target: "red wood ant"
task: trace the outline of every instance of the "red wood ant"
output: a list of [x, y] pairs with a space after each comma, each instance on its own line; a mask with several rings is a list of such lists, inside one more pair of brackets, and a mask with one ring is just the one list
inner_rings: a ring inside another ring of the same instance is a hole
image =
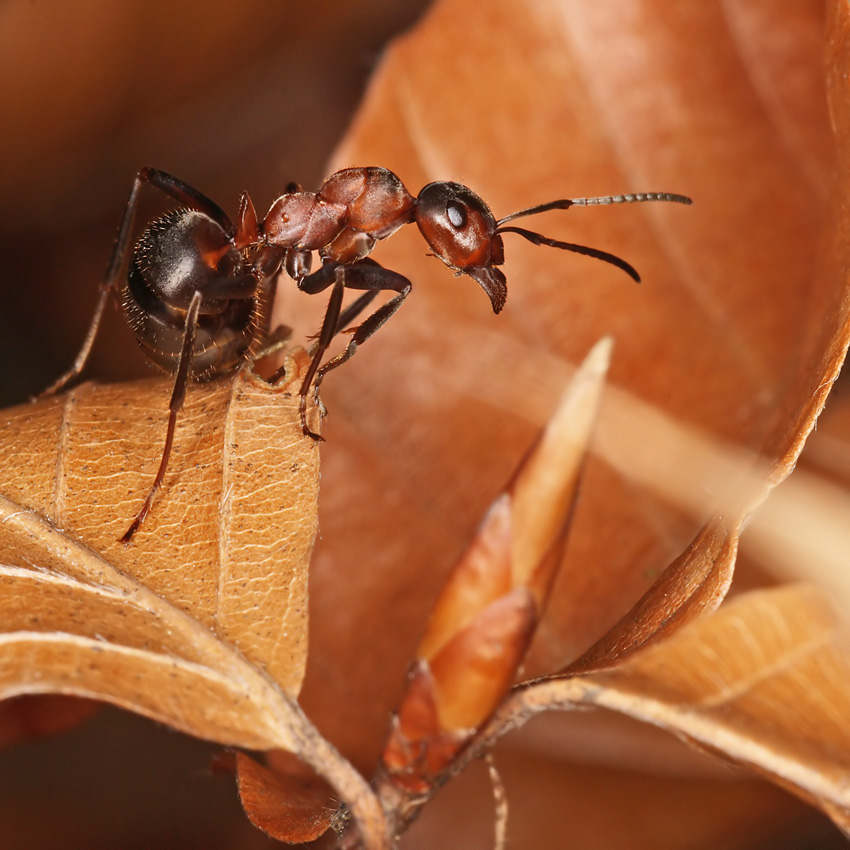
[[[367, 258], [375, 244], [414, 220], [434, 255], [457, 273], [469, 275], [484, 289], [496, 314], [501, 311], [507, 296], [506, 276], [496, 267], [504, 263], [502, 233], [516, 233], [537, 245], [546, 245], [591, 256], [616, 266], [638, 281], [638, 272], [624, 260], [603, 251], [553, 239], [506, 223], [519, 218], [571, 206], [657, 201], [691, 203], [690, 198], [665, 192], [551, 201], [496, 220], [483, 200], [466, 186], [450, 182], [431, 182], [414, 198], [394, 173], [381, 167], [348, 168], [332, 174], [317, 192], [305, 192], [295, 185], [275, 201], [261, 223], [247, 193], [242, 193], [235, 224], [217, 204], [183, 181], [163, 171], [145, 167], [138, 172], [129, 196], [94, 315], [83, 345], [71, 369], [41, 395], [54, 394], [79, 375], [88, 360], [109, 296], [116, 291], [126, 259], [141, 186], [150, 183], [181, 206], [150, 225], [136, 243], [122, 290], [125, 314], [145, 354], [159, 366], [175, 374], [166, 438], [160, 465], [146, 500], [121, 540], [127, 544], [147, 516], [166, 472], [178, 416], [190, 377], [200, 380], [233, 373], [265, 338], [267, 329], [260, 306], [284, 269], [302, 291], [313, 294], [331, 288], [330, 298], [300, 393], [300, 414], [303, 433], [319, 441], [305, 420], [309, 389], [316, 391], [324, 375], [342, 364], [396, 312], [412, 288], [409, 279]], [[354, 329], [345, 350], [322, 365], [323, 358], [334, 337], [359, 316], [382, 290], [395, 293]], [[345, 288], [364, 292], [343, 310], [342, 303]], [[319, 252], [321, 268], [311, 272], [312, 252]]]

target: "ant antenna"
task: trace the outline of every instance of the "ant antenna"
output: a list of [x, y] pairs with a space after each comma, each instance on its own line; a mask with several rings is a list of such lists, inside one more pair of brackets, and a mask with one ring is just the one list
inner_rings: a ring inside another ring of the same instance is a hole
[[555, 209], [566, 209], [575, 205], [582, 206], [605, 205], [658, 201], [679, 203], [689, 205], [693, 203], [690, 197], [672, 193], [634, 193], [586, 198], [566, 199], [557, 200], [515, 212], [497, 221], [498, 226], [519, 218], [537, 214]]
[[672, 193], [636, 193], [585, 198], [557, 200], [515, 212], [497, 221], [497, 233], [514, 232], [536, 245], [545, 245], [589, 256], [613, 265], [627, 273], [632, 279], [639, 283], [641, 278], [635, 268], [621, 258], [607, 252], [573, 243], [564, 242], [548, 238], [539, 233], [514, 226], [502, 226], [516, 219], [556, 209], [567, 209], [572, 206], [612, 205], [617, 204], [656, 201], [673, 202], [689, 205], [693, 203], [689, 197]]
[[636, 269], [624, 260], [617, 256], [601, 250], [573, 243], [564, 242], [548, 238], [539, 233], [512, 226], [497, 229], [496, 233], [514, 232], [536, 245], [545, 245], [596, 258], [619, 268], [625, 272], [634, 280], [639, 283], [641, 279]]

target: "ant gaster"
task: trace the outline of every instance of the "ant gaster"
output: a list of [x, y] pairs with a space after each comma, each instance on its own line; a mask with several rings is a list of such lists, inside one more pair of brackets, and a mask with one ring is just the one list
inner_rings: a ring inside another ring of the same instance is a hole
[[[496, 314], [504, 307], [507, 293], [506, 278], [498, 267], [504, 263], [502, 233], [515, 233], [532, 242], [587, 255], [617, 266], [638, 282], [639, 277], [632, 265], [604, 251], [552, 239], [507, 223], [519, 218], [571, 206], [657, 201], [692, 203], [687, 197], [664, 192], [554, 201], [519, 211], [497, 221], [483, 200], [466, 186], [451, 182], [431, 182], [414, 198], [394, 173], [381, 167], [344, 168], [330, 176], [317, 192], [305, 192], [295, 185], [274, 202], [262, 223], [247, 193], [242, 193], [235, 224], [217, 204], [180, 179], [154, 168], [141, 168], [132, 187], [90, 328], [72, 368], [41, 395], [55, 394], [81, 373], [90, 354], [109, 296], [119, 287], [119, 275], [126, 261], [141, 185], [150, 183], [178, 203], [180, 207], [151, 224], [136, 244], [122, 290], [125, 314], [145, 354], [159, 366], [175, 374], [166, 438], [159, 469], [145, 502], [121, 540], [128, 544], [149, 512], [167, 469], [177, 419], [190, 377], [200, 380], [233, 373], [265, 341], [267, 329], [261, 306], [284, 269], [302, 291], [313, 294], [331, 288], [330, 299], [300, 391], [300, 414], [303, 433], [319, 441], [305, 420], [309, 389], [316, 391], [324, 375], [348, 360], [398, 309], [411, 290], [410, 280], [366, 257], [378, 240], [387, 238], [404, 225], [415, 221], [431, 252], [457, 273], [469, 275], [484, 289]], [[346, 349], [322, 365], [322, 360], [334, 337], [358, 317], [381, 291], [395, 293], [353, 330]], [[342, 303], [345, 288], [364, 292], [343, 310]], [[321, 267], [312, 273], [312, 252], [319, 252]]]

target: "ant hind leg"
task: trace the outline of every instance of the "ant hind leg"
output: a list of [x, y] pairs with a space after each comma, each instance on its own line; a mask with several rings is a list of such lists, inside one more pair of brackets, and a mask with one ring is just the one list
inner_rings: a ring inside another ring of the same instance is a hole
[[186, 316], [184, 335], [180, 358], [169, 408], [169, 417], [165, 444], [157, 474], [142, 507], [121, 539], [121, 543], [128, 544], [148, 514], [164, 478], [172, 449], [178, 415], [183, 405], [189, 380], [190, 368], [194, 352], [194, 341], [202, 295], [201, 291], [196, 291], [190, 303]]

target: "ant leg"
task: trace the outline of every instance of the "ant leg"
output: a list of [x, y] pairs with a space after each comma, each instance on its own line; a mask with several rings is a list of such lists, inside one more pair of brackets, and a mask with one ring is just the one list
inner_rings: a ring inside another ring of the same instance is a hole
[[[328, 261], [322, 269], [313, 275], [303, 275], [294, 278], [302, 290], [314, 294], [322, 291], [334, 282], [336, 269], [341, 266], [337, 263]], [[373, 292], [367, 292], [339, 314], [333, 337], [365, 308], [371, 301], [377, 293]], [[323, 320], [322, 330], [308, 338], [317, 341], [309, 350], [311, 356], [315, 354], [319, 346], [319, 340], [326, 325]], [[270, 384], [276, 384], [285, 374], [285, 366], [282, 366], [267, 379]], [[282, 346], [276, 345], [272, 348], [263, 348], [257, 358], [271, 354]], [[308, 278], [307, 285], [302, 287], [300, 283]], [[292, 329], [286, 328], [289, 336]]]
[[169, 407], [169, 417], [166, 438], [160, 465], [152, 486], [142, 507], [121, 539], [121, 543], [128, 544], [148, 514], [164, 478], [171, 452], [178, 414], [184, 403], [189, 376], [189, 371], [193, 354], [195, 335], [202, 296], [202, 292], [196, 289], [187, 311], [183, 342], [173, 391]]
[[143, 167], [138, 173], [136, 179], [136, 187], [141, 183], [147, 183], [155, 187], [185, 207], [204, 213], [218, 223], [231, 239], [235, 236], [237, 228], [224, 210], [217, 204], [205, 195], [184, 181], [166, 172], [150, 167]]
[[71, 368], [46, 389], [37, 395], [36, 399], [54, 395], [81, 374], [88, 361], [103, 315], [105, 307], [109, 297], [116, 287], [118, 277], [125, 258], [137, 206], [140, 187], [143, 180], [142, 172], [138, 173], [134, 181], [123, 214], [104, 281], [101, 285], [98, 300], [93, 318], [83, 344]]
[[[382, 289], [395, 287], [372, 287], [358, 286], [356, 277], [361, 269], [367, 267], [384, 271], [378, 263], [366, 257], [355, 265], [347, 266], [345, 288], [360, 289], [367, 289], [367, 291], [344, 309], [339, 317], [335, 334], [339, 333], [367, 308]], [[322, 291], [335, 281], [331, 274], [341, 265], [332, 261], [327, 261], [321, 270], [298, 281], [298, 288], [310, 294], [315, 294]], [[314, 339], [318, 339], [319, 334], [315, 334]], [[353, 272], [356, 278], [350, 277]]]
[[[301, 386], [299, 408], [303, 433], [317, 440], [323, 439], [310, 429], [306, 422], [306, 406], [308, 394], [323, 357], [332, 340], [340, 330], [362, 312], [374, 298], [378, 290], [367, 292], [342, 311], [341, 306], [345, 283], [346, 267], [333, 261], [327, 261], [320, 270], [297, 281], [298, 288], [310, 294], [317, 294], [333, 284], [334, 288], [319, 333], [314, 337], [316, 341], [310, 352], [313, 357]], [[279, 369], [271, 378], [273, 383], [282, 375]], [[362, 262], [374, 264], [370, 259]]]
[[[264, 346], [254, 357], [255, 361], [271, 355], [284, 347], [287, 343], [292, 334], [292, 329], [285, 326], [280, 325], [270, 333]], [[339, 333], [368, 306], [377, 294], [377, 290], [364, 294], [342, 311], [337, 322], [335, 335]], [[285, 375], [285, 366], [282, 366], [267, 379], [270, 384], [274, 384]], [[318, 345], [318, 341], [311, 349], [310, 353], [314, 354]], [[320, 333], [311, 338], [318, 340]]]
[[[361, 313], [368, 307], [378, 293], [378, 290], [366, 292], [366, 293], [358, 298], [344, 309], [341, 313], [338, 320], [335, 335], [340, 333]], [[319, 336], [319, 333], [307, 338], [317, 340]], [[315, 345], [311, 347], [311, 354], [315, 349]]]
[[56, 394], [81, 374], [89, 359], [109, 297], [117, 288], [119, 276], [124, 265], [130, 245], [130, 238], [137, 208], [141, 184], [150, 184], [183, 205], [196, 209], [210, 216], [231, 236], [235, 233], [235, 227], [225, 212], [216, 204], [197, 190], [172, 175], [146, 166], [137, 173], [124, 210], [104, 280], [101, 287], [93, 318], [82, 346], [71, 368], [46, 389], [36, 396], [35, 400]]
[[[318, 293], [331, 284], [330, 274], [334, 275], [333, 280], [334, 288], [318, 338], [311, 362], [301, 388], [300, 410], [303, 432], [315, 439], [321, 439], [306, 426], [306, 401], [311, 385], [316, 391], [325, 374], [350, 359], [360, 345], [373, 335], [397, 310], [410, 291], [412, 285], [408, 279], [399, 274], [383, 268], [372, 259], [365, 259], [349, 266], [328, 262], [318, 271], [299, 282], [299, 289], [311, 293]], [[366, 308], [379, 291], [396, 291], [396, 295], [380, 307], [355, 330], [346, 349], [320, 368], [321, 360], [335, 335]], [[367, 291], [341, 312], [341, 300], [345, 288]]]
[[251, 270], [260, 281], [257, 291], [258, 300], [259, 332], [252, 347], [254, 349], [263, 349], [267, 346], [271, 332], [270, 321], [273, 310], [280, 278], [282, 273], [282, 256], [273, 258], [277, 263], [261, 263]]
[[311, 293], [320, 292], [332, 283], [333, 287], [311, 361], [306, 373], [300, 390], [299, 411], [303, 434], [321, 442], [322, 437], [310, 429], [306, 421], [307, 396], [322, 359], [338, 330], [345, 284], [345, 267], [337, 263], [329, 262], [324, 265], [322, 269], [308, 276], [298, 283], [298, 288]]
[[[298, 282], [298, 289], [314, 295], [333, 284], [334, 287], [317, 340], [311, 361], [300, 390], [300, 411], [303, 433], [318, 440], [322, 439], [306, 425], [306, 404], [311, 385], [316, 391], [325, 373], [337, 367], [351, 358], [359, 346], [375, 333], [397, 310], [411, 290], [410, 281], [401, 275], [384, 268], [369, 258], [348, 266], [331, 261], [326, 262], [321, 269]], [[334, 337], [370, 304], [378, 292], [390, 290], [398, 293], [380, 307], [355, 330], [345, 351], [320, 368], [321, 360]], [[341, 303], [345, 288], [367, 291], [342, 312]]]
[[317, 390], [325, 374], [346, 362], [353, 356], [359, 346], [367, 340], [394, 315], [411, 291], [411, 283], [406, 277], [384, 268], [372, 260], [364, 261], [345, 268], [345, 287], [353, 289], [364, 289], [371, 290], [354, 302], [349, 309], [354, 314], [345, 317], [346, 323], [356, 317], [353, 308], [358, 307], [362, 310], [379, 291], [396, 291], [395, 295], [371, 314], [353, 333], [348, 345], [345, 350], [322, 366], [317, 373], [314, 387]]
[[[258, 335], [249, 352], [248, 358], [250, 371], [255, 371], [255, 367], [258, 362], [279, 352], [287, 346], [292, 335], [292, 328], [282, 324], [270, 329], [270, 323], [268, 317], [273, 305], [281, 270], [279, 268], [268, 282], [265, 291], [261, 293], [261, 309], [260, 307], [262, 333]], [[286, 370], [285, 366], [281, 366], [270, 376], [263, 374], [262, 378], [270, 384], [274, 384], [284, 375]]]
[[359, 297], [341, 312], [337, 328], [337, 334], [341, 333], [344, 329], [360, 315], [372, 302], [380, 290], [372, 290], [365, 293]]

